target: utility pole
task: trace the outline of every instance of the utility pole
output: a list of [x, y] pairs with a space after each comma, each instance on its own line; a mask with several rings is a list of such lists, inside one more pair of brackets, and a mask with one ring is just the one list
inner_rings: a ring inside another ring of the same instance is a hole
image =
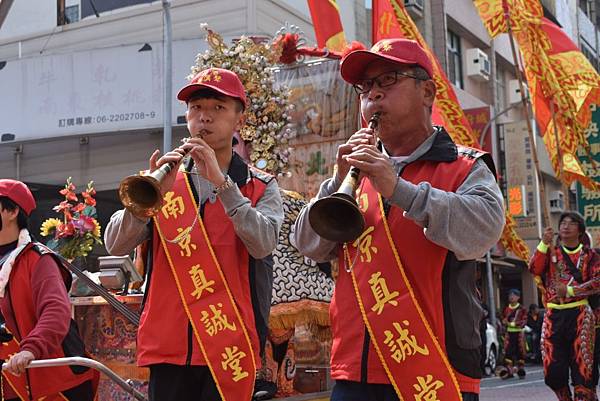
[[[489, 318], [491, 323], [495, 328], [496, 320], [496, 314], [494, 294], [493, 278], [493, 274], [491, 252], [489, 249], [486, 253], [486, 272], [487, 280], [488, 300]], [[512, 109], [520, 105], [519, 103], [516, 103], [496, 113], [496, 109], [494, 106], [494, 114], [483, 129], [478, 142], [482, 145], [486, 138], [487, 132], [491, 130], [492, 125], [498, 118]], [[494, 53], [492, 53], [492, 57], [494, 57]], [[495, 74], [491, 76], [495, 78]], [[492, 45], [492, 51], [494, 49]]]
[[163, 43], [164, 75], [163, 79], [164, 87], [164, 99], [163, 132], [163, 154], [171, 151], [172, 143], [172, 64], [172, 28], [170, 10], [170, 4], [169, 0], [162, 0], [163, 14]]

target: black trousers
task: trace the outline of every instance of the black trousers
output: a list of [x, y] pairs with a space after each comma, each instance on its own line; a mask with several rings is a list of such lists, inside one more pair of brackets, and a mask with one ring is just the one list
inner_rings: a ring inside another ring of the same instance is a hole
[[211, 373], [207, 366], [183, 366], [167, 364], [150, 365], [150, 375], [148, 391], [149, 401], [222, 401]]
[[[93, 401], [95, 396], [94, 390], [91, 381], [86, 381], [78, 386], [68, 390], [61, 392], [69, 401]], [[9, 399], [6, 401], [20, 401], [16, 398], [14, 399]]]
[[[338, 380], [334, 385], [330, 401], [400, 401], [392, 385], [390, 384], [373, 384]], [[479, 401], [479, 395], [474, 393], [462, 393], [462, 397], [463, 401]]]
[[574, 386], [574, 400], [593, 400], [594, 389], [593, 376], [594, 342], [595, 338], [594, 317], [589, 306], [581, 306], [576, 308], [560, 310], [550, 309], [545, 313], [542, 334], [542, 349], [544, 366], [545, 382], [557, 395], [559, 399], [568, 399], [569, 389], [569, 375]]
[[524, 365], [525, 354], [524, 339], [524, 332], [507, 332], [505, 335], [505, 364], [507, 368], [513, 366], [518, 366], [522, 368]]

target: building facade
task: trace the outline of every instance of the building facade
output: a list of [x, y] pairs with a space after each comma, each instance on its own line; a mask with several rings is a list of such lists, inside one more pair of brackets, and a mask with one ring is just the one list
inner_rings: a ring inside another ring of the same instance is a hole
[[[99, 192], [100, 220], [104, 225], [114, 209], [120, 206], [115, 191], [122, 178], [145, 168], [149, 155], [163, 144], [164, 88], [163, 41], [163, 2], [144, 0], [113, 0], [93, 1], [71, 0], [1, 0], [0, 5], [0, 96], [3, 105], [0, 114], [0, 167], [6, 176], [20, 179], [38, 187], [42, 205], [54, 203], [51, 189], [61, 187], [68, 176], [81, 186], [93, 179]], [[531, 147], [526, 140], [526, 123], [509, 40], [506, 34], [492, 40], [487, 33], [471, 0], [404, 0], [406, 7], [447, 73], [460, 102], [496, 163], [504, 192], [515, 186], [523, 186], [525, 215], [517, 219], [520, 233], [533, 251], [539, 240], [541, 228], [539, 191], [531, 160]], [[229, 41], [241, 35], [271, 36], [287, 23], [299, 26], [310, 46], [316, 42], [306, 0], [171, 0], [170, 5], [173, 33], [172, 115], [174, 147], [186, 134], [183, 105], [175, 101], [176, 90], [185, 83], [196, 55], [207, 47], [199, 24], [205, 22]], [[546, 17], [558, 22], [596, 67], [600, 48], [597, 19], [598, 1], [543, 0]], [[503, 303], [508, 288], [522, 288], [524, 304], [538, 302], [537, 290], [523, 263], [500, 249], [493, 249], [494, 294], [496, 307]], [[347, 39], [370, 44], [370, 1], [338, 0]], [[553, 224], [574, 195], [556, 180], [541, 139], [538, 134], [536, 143]]]

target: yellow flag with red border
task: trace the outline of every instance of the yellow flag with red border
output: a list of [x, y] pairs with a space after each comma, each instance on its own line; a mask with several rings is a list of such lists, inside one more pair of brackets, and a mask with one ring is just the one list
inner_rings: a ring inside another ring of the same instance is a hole
[[586, 175], [576, 155], [578, 148], [589, 149], [589, 145], [585, 137], [585, 131], [591, 121], [590, 106], [600, 101], [600, 76], [582, 53], [566, 34], [555, 24], [543, 17], [543, 10], [538, 0], [473, 0], [486, 27], [492, 37], [508, 31], [507, 21], [510, 20], [511, 27], [523, 58], [525, 72], [531, 95], [533, 109], [537, 123], [541, 130], [544, 142], [552, 161], [557, 177], [567, 185], [577, 180], [590, 189], [598, 189], [598, 185]]

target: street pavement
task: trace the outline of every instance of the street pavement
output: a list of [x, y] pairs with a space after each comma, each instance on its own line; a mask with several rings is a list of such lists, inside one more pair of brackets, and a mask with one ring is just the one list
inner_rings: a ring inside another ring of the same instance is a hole
[[544, 383], [543, 370], [540, 365], [530, 365], [526, 367], [527, 375], [525, 379], [521, 380], [515, 377], [507, 380], [502, 380], [497, 377], [484, 378], [481, 384], [480, 401], [511, 401], [516, 400], [539, 401], [554, 401], [557, 399], [552, 392]]

